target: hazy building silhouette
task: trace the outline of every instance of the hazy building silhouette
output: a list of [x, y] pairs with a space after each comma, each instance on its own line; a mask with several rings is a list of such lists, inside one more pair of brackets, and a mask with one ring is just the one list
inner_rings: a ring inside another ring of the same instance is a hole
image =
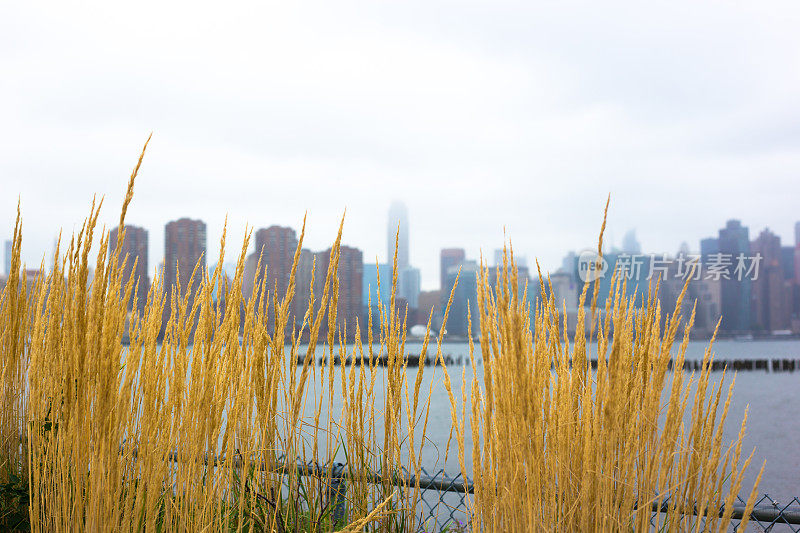
[[[280, 304], [288, 289], [294, 257], [298, 243], [295, 230], [289, 227], [282, 227], [274, 225], [267, 228], [258, 229], [255, 234], [255, 248], [254, 253], [257, 264], [259, 256], [261, 258], [260, 271], [256, 273], [257, 279], [265, 278], [266, 283], [265, 288], [269, 293], [269, 303], [263, 298], [261, 304], [262, 308], [267, 307], [272, 310], [269, 315], [272, 317], [273, 295], [277, 295], [277, 300]], [[295, 315], [293, 307], [290, 312]]]
[[372, 312], [373, 328], [376, 332], [380, 325], [380, 315], [381, 307], [385, 313], [389, 309], [391, 297], [392, 283], [392, 269], [391, 265], [384, 263], [380, 264], [370, 263], [363, 264], [362, 291], [362, 307], [364, 311], [364, 324], [366, 327], [366, 322], [370, 308]]
[[181, 294], [185, 294], [188, 289], [194, 293], [201, 282], [202, 276], [200, 270], [195, 276], [190, 288], [189, 281], [195, 267], [199, 261], [201, 270], [206, 268], [206, 225], [203, 221], [186, 218], [182, 218], [168, 223], [165, 228], [165, 247], [164, 288], [168, 295], [174, 286], [180, 287]]
[[[150, 286], [148, 256], [148, 233], [146, 229], [129, 225], [124, 227], [124, 232], [119, 255], [119, 259], [123, 264], [123, 291], [130, 278], [134, 278], [134, 289], [128, 303], [128, 310], [132, 310], [134, 301], [136, 298], [138, 310], [143, 310], [146, 303], [147, 294]], [[109, 251], [115, 252], [118, 240], [119, 227], [115, 227], [109, 234]]]
[[[560, 311], [565, 305], [567, 312], [577, 309], [578, 300], [577, 283], [572, 273], [561, 270], [549, 275], [550, 281], [556, 306]], [[540, 291], [540, 287], [529, 286], [527, 291]]]
[[420, 270], [414, 267], [409, 266], [404, 269], [399, 270], [398, 275], [398, 279], [397, 292], [399, 297], [405, 299], [410, 309], [417, 309], [420, 291], [421, 279]]
[[[479, 331], [478, 319], [479, 315], [477, 304], [477, 283], [476, 276], [480, 269], [476, 261], [463, 261], [459, 264], [451, 266], [447, 271], [445, 282], [445, 286], [453, 288], [458, 276], [458, 283], [453, 294], [453, 298], [449, 312], [448, 321], [444, 328], [448, 335], [463, 337], [468, 336], [468, 322], [467, 311], [469, 306], [472, 320], [472, 335], [477, 335]], [[451, 290], [444, 290], [441, 295], [442, 309], [446, 307]]]
[[785, 280], [790, 281], [794, 280], [794, 254], [795, 248], [792, 246], [781, 246], [781, 267], [783, 274]]
[[462, 248], [445, 248], [440, 251], [440, 290], [442, 291], [443, 295], [449, 297], [449, 294], [453, 285], [448, 283], [448, 273], [451, 267], [459, 265], [465, 261], [465, 250]]
[[242, 278], [242, 296], [245, 301], [249, 301], [254, 296], [253, 292], [255, 288], [255, 278], [258, 258], [255, 253], [251, 253], [246, 257], [244, 267]]
[[[363, 255], [360, 249], [342, 245], [339, 250], [340, 254], [337, 274], [338, 280], [338, 301], [336, 317], [336, 324], [338, 328], [343, 328], [346, 323], [348, 337], [352, 339], [357, 327], [361, 325], [363, 275]], [[331, 248], [316, 254], [315, 294], [317, 299], [322, 298], [326, 274], [330, 264], [330, 256]]]
[[750, 330], [752, 325], [751, 316], [751, 283], [748, 276], [743, 276], [740, 281], [734, 273], [739, 255], [750, 257], [750, 244], [748, 227], [742, 226], [740, 220], [729, 220], [724, 228], [719, 230], [718, 245], [719, 254], [724, 254], [731, 262], [729, 279], [721, 279], [722, 301], [722, 319], [721, 330], [728, 333], [745, 332]]
[[722, 300], [721, 281], [713, 279], [702, 279], [692, 282], [690, 286], [695, 288], [696, 307], [695, 326], [692, 331], [699, 336], [709, 337], [713, 334], [721, 316]]
[[623, 236], [622, 247], [622, 251], [629, 254], [641, 254], [641, 246], [639, 242], [636, 237], [636, 233], [635, 229], [631, 229]]
[[773, 233], [768, 229], [764, 229], [751, 244], [751, 251], [753, 255], [760, 254], [761, 258], [758, 276], [752, 280], [751, 293], [751, 304], [753, 328], [759, 330], [773, 331], [789, 329], [790, 325], [791, 295], [791, 287], [787, 290], [782, 261], [783, 253], [779, 236]]
[[800, 247], [800, 221], [799, 221], [795, 223], [794, 233], [795, 231], [795, 239], [794, 243], [795, 247]]
[[[418, 310], [416, 323], [426, 325], [430, 317], [433, 331], [438, 331], [441, 325], [443, 309], [441, 306], [441, 300], [442, 290], [435, 290], [433, 291], [424, 291], [420, 292], [418, 302]], [[433, 312], [433, 316], [431, 317], [431, 312]]]
[[[295, 276], [295, 295], [293, 305], [295, 312], [295, 323], [298, 328], [301, 326], [305, 315], [308, 310], [312, 287], [311, 288], [312, 276], [314, 272], [315, 258], [316, 254], [306, 248], [301, 249]], [[318, 300], [321, 296], [321, 292], [318, 295], [315, 288], [315, 309], [319, 308]], [[316, 276], [325, 275], [325, 273], [320, 274], [317, 269]], [[312, 315], [308, 321], [313, 322], [314, 318]]]
[[386, 264], [390, 265], [394, 264], [395, 248], [397, 256], [397, 280], [396, 299], [403, 299], [412, 310], [417, 308], [420, 289], [420, 270], [410, 265], [409, 248], [409, 225], [407, 208], [402, 202], [396, 201], [391, 204], [389, 211], [387, 229], [387, 259]]
[[[502, 266], [503, 262], [504, 253], [507, 251], [503, 249], [494, 249], [494, 265]], [[519, 255], [515, 253], [514, 256], [514, 260], [515, 264], [519, 267], [527, 267], [527, 257], [523, 255]], [[511, 260], [511, 255], [512, 249], [507, 249], [508, 258], [507, 260], [510, 264]]]

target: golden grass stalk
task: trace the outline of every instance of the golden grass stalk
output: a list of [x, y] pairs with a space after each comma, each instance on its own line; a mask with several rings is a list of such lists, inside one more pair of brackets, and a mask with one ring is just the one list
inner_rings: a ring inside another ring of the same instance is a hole
[[[595, 313], [596, 284], [591, 307], [595, 346], [587, 343], [584, 334], [584, 304], [589, 284], [584, 285], [578, 308], [578, 329], [572, 347], [567, 336], [566, 309], [560, 309], [540, 272], [542, 301], [532, 311], [518, 288], [518, 272], [512, 255], [505, 249], [503, 267], [498, 267], [496, 287], [490, 285], [488, 269], [482, 265], [478, 278], [478, 298], [483, 380], [473, 373], [469, 415], [457, 416], [457, 403], [446, 378], [463, 475], [472, 477], [475, 487], [472, 528], [474, 532], [539, 531], [651, 531], [652, 504], [667, 502], [668, 512], [655, 515], [656, 532], [664, 525], [668, 531], [725, 531], [729, 525], [734, 501], [753, 453], [741, 462], [741, 447], [745, 420], [737, 441], [727, 448], [723, 447], [722, 430], [729, 408], [732, 386], [728, 390], [721, 413], [722, 385], [709, 383], [713, 354], [709, 345], [699, 376], [687, 375], [682, 366], [695, 311], [690, 314], [680, 346], [673, 347], [681, 321], [680, 309], [687, 287], [681, 293], [674, 315], [668, 317], [663, 331], [656, 286], [641, 309], [625, 297], [624, 281], [614, 277], [604, 313]], [[472, 429], [472, 472], [464, 467], [466, 417]], [[596, 372], [589, 371], [588, 361], [593, 355], [599, 360]], [[683, 423], [688, 401], [692, 405], [688, 426]], [[668, 363], [674, 357], [675, 371], [668, 376]], [[749, 512], [759, 481], [750, 491]], [[718, 515], [723, 502], [726, 513]]]
[[[270, 293], [265, 274], [256, 280], [252, 295], [242, 295], [244, 266], [250, 231], [243, 242], [233, 280], [195, 265], [188, 286], [166, 287], [157, 273], [142, 307], [127, 317], [127, 304], [139, 280], [124, 278], [125, 257], [119, 257], [127, 209], [145, 149], [130, 178], [121, 213], [116, 247], [109, 244], [109, 232], [97, 226], [101, 204], [93, 202], [88, 217], [41, 283], [29, 287], [20, 273], [21, 222], [18, 216], [14, 237], [12, 274], [0, 297], [0, 394], [0, 465], [27, 475], [30, 492], [30, 524], [33, 531], [188, 531], [215, 530], [330, 531], [334, 529], [412, 531], [419, 487], [394, 487], [404, 452], [415, 459], [410, 474], [419, 476], [424, 443], [414, 443], [414, 427], [430, 406], [430, 395], [420, 394], [421, 369], [410, 399], [404, 359], [405, 320], [395, 308], [378, 317], [381, 334], [374, 348], [370, 317], [368, 347], [362, 345], [359, 325], [337, 322], [341, 225], [331, 250], [327, 271], [314, 271], [301, 327], [291, 329], [296, 275], [304, 236], [301, 232], [286, 294]], [[326, 463], [346, 458], [348, 463], [345, 517], [334, 521], [330, 471], [321, 478], [299, 475], [292, 461]], [[359, 364], [335, 370], [333, 356], [357, 357]], [[385, 380], [385, 401], [380, 402], [375, 383]], [[354, 345], [346, 345], [347, 327], [356, 332]], [[389, 354], [389, 368], [379, 368], [377, 358]], [[223, 231], [218, 266], [223, 262], [226, 235]], [[374, 472], [383, 472], [383, 483], [369, 482]], [[343, 400], [341, 413], [333, 410], [335, 396]], [[318, 345], [327, 362], [317, 366]], [[121, 342], [127, 325], [130, 346]]]
[[[32, 531], [334, 531], [413, 531], [418, 524], [419, 474], [427, 457], [425, 447], [434, 381], [424, 391], [424, 365], [410, 373], [406, 357], [406, 310], [398, 309], [394, 287], [387, 307], [380, 300], [378, 317], [367, 316], [367, 345], [363, 346], [360, 326], [338, 320], [341, 223], [325, 268], [312, 271], [306, 308], [295, 321], [295, 282], [305, 231], [303, 224], [286, 293], [271, 292], [263, 274], [256, 281], [251, 295], [241, 294], [249, 230], [239, 253], [234, 280], [195, 264], [188, 286], [166, 287], [156, 274], [142, 309], [127, 317], [128, 302], [139, 280], [125, 278], [119, 243], [144, 149], [129, 182], [120, 217], [117, 246], [109, 246], [109, 232], [97, 226], [101, 203], [93, 203], [84, 224], [61, 253], [60, 243], [52, 270], [29, 287], [20, 260], [22, 232], [19, 214], [14, 234], [12, 273], [0, 297], [0, 482], [10, 473], [27, 476], [30, 495], [30, 523]], [[599, 364], [596, 374], [586, 369], [591, 347], [583, 337], [583, 290], [577, 341], [570, 347], [562, 312], [550, 296], [531, 312], [519, 290], [512, 251], [494, 288], [481, 267], [476, 313], [484, 368], [482, 381], [476, 369], [475, 345], [470, 343], [472, 389], [466, 398], [466, 375], [462, 374], [461, 416], [448, 372], [443, 372], [462, 472], [466, 475], [465, 451], [471, 445], [475, 488], [473, 530], [484, 531], [647, 529], [651, 504], [669, 499], [669, 512], [660, 518], [673, 530], [691, 530], [698, 522], [684, 511], [696, 504], [714, 530], [727, 528], [733, 496], [739, 491], [749, 458], [741, 462], [741, 436], [733, 448], [722, 448], [720, 429], [730, 402], [709, 379], [712, 356], [709, 348], [700, 376], [686, 376], [682, 369], [691, 318], [676, 356], [676, 372], [668, 379], [667, 366], [680, 322], [676, 312], [661, 332], [660, 310], [653, 295], [644, 309], [633, 308], [618, 280], [604, 313], [592, 314]], [[346, 509], [344, 518], [334, 521], [331, 461], [347, 459]], [[294, 460], [323, 464], [322, 477], [299, 475]], [[397, 488], [395, 482], [411, 474], [417, 483]], [[441, 335], [436, 342], [436, 360], [443, 364]], [[684, 428], [682, 418], [691, 401], [691, 423]], [[334, 357], [357, 363], [335, 369]], [[223, 263], [226, 233], [222, 234], [218, 266]], [[430, 336], [426, 333], [421, 356], [426, 356]], [[127, 324], [131, 345], [121, 344]], [[467, 442], [467, 419], [474, 438]], [[725, 516], [714, 514], [725, 502]]]

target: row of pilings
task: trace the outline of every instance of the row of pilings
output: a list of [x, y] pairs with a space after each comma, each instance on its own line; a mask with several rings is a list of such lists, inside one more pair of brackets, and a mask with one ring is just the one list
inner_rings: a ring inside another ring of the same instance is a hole
[[[711, 372], [719, 372], [724, 370], [733, 371], [758, 371], [775, 373], [800, 371], [800, 360], [796, 359], [774, 359], [761, 358], [757, 359], [712, 360], [711, 364]], [[685, 371], [701, 371], [703, 368], [703, 360], [685, 360], [683, 367]], [[593, 369], [597, 370], [598, 362], [596, 359], [592, 359], [590, 364]], [[668, 370], [674, 370], [674, 361], [671, 359], [668, 363]]]
[[[427, 367], [434, 365], [439, 364], [436, 356], [429, 355], [423, 358], [418, 355], [408, 355], [406, 358], [406, 367], [418, 367], [422, 364]], [[443, 354], [442, 356], [445, 366], [463, 366], [471, 364], [470, 357], [462, 355], [456, 356], [448, 354]], [[386, 367], [389, 363], [389, 358], [385, 355], [373, 357], [373, 365], [381, 367]], [[344, 365], [348, 366], [361, 364], [361, 358], [349, 356], [344, 359]], [[342, 358], [338, 355], [333, 356], [333, 365], [338, 366], [343, 364]], [[328, 362], [326, 357], [319, 357], [317, 361], [319, 366], [327, 366]], [[297, 356], [297, 365], [303, 365], [305, 359], [301, 356]], [[363, 360], [366, 367], [370, 365], [368, 357], [365, 356]], [[479, 359], [476, 364], [481, 364]]]
[[[711, 362], [711, 372], [723, 371], [726, 367], [729, 371], [755, 371], [779, 373], [800, 371], [800, 359], [775, 358], [771, 359], [765, 358], [751, 359], [715, 360]], [[429, 355], [423, 358], [418, 355], [407, 355], [406, 360], [406, 367], [418, 367], [421, 363], [425, 366], [431, 366], [438, 363], [436, 357]], [[456, 356], [449, 354], [443, 354], [442, 358], [446, 366], [463, 366], [471, 364], [469, 356], [460, 355]], [[338, 366], [343, 364], [347, 366], [361, 364], [361, 357], [348, 357], [343, 360], [339, 355], [334, 355], [333, 364]], [[694, 360], [684, 360], [684, 371], [701, 371], [703, 367], [703, 360], [696, 359]], [[389, 360], [387, 355], [373, 357], [373, 365], [381, 367], [388, 366]], [[598, 359], [591, 359], [589, 363], [592, 369], [596, 370], [598, 366]], [[320, 357], [317, 362], [321, 366], [328, 364], [326, 357]], [[674, 360], [669, 360], [668, 365], [669, 370], [674, 370]], [[302, 365], [304, 361], [303, 356], [298, 356], [297, 364]], [[364, 364], [369, 365], [368, 358], [364, 357]], [[479, 358], [475, 364], [480, 364]]]

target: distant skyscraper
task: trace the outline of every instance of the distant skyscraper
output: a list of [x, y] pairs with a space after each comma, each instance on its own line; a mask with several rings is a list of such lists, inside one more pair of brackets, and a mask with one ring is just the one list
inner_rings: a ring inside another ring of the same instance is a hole
[[[311, 289], [312, 274], [314, 273], [315, 259], [316, 254], [307, 249], [303, 248], [300, 253], [295, 278], [295, 295], [293, 304], [295, 315], [295, 323], [299, 328], [302, 324], [305, 314], [308, 310], [308, 306]], [[321, 293], [317, 294], [315, 286], [315, 298], [321, 298]], [[319, 268], [314, 276], [319, 276]], [[311, 321], [315, 320], [313, 316], [309, 320]], [[318, 310], [318, 304], [314, 304]]]
[[[119, 260], [124, 262], [123, 287], [133, 277], [138, 288], [131, 294], [131, 298], [128, 304], [128, 309], [132, 310], [134, 295], [137, 300], [137, 307], [141, 312], [144, 308], [150, 283], [148, 272], [149, 268], [148, 261], [148, 233], [146, 229], [129, 225], [124, 227], [124, 234], [119, 255]], [[115, 227], [109, 234], [109, 248], [112, 253], [116, 250], [119, 228]]]
[[700, 244], [701, 246], [701, 255], [703, 264], [707, 264], [709, 256], [713, 254], [719, 253], [719, 240], [716, 238], [711, 237], [711, 238], [702, 239]]
[[[494, 266], [503, 266], [503, 259], [504, 249], [494, 249]], [[527, 257], [523, 255], [519, 255], [515, 253], [514, 256], [514, 261], [517, 267], [527, 267]], [[508, 248], [508, 262], [511, 263], [511, 254], [512, 250]]]
[[[390, 305], [392, 284], [392, 267], [388, 264], [384, 263], [376, 265], [375, 263], [365, 263], [363, 267], [362, 290], [362, 307], [367, 313], [371, 305], [373, 318], [373, 329], [377, 330], [379, 323], [379, 313], [382, 305], [384, 311], [388, 310]], [[366, 327], [367, 314], [364, 314], [364, 324]]]
[[452, 284], [448, 284], [448, 272], [451, 267], [458, 265], [464, 262], [465, 258], [465, 252], [463, 248], [447, 248], [440, 251], [440, 288], [449, 298], [449, 294], [452, 289]]
[[800, 221], [797, 221], [795, 225], [795, 243], [794, 243], [796, 247], [800, 247]]
[[421, 281], [420, 270], [409, 266], [404, 269], [400, 270], [398, 276], [398, 285], [397, 290], [398, 294], [401, 298], [405, 299], [410, 309], [416, 309], [418, 305]]
[[[338, 328], [346, 324], [348, 337], [353, 335], [357, 326], [357, 321], [361, 325], [362, 296], [363, 280], [363, 253], [358, 249], [342, 245], [340, 249], [338, 272], [338, 278], [339, 288], [336, 320]], [[316, 254], [315, 292], [317, 298], [321, 298], [326, 275], [330, 262], [330, 249]]]
[[[444, 327], [449, 335], [464, 337], [468, 336], [468, 328], [467, 311], [469, 306], [472, 322], [472, 335], [477, 335], [479, 331], [478, 321], [479, 313], [477, 305], [477, 281], [476, 276], [480, 268], [476, 261], [463, 261], [448, 268], [444, 286], [452, 288], [458, 275], [458, 284], [453, 295], [453, 299], [449, 312], [448, 322]], [[441, 294], [442, 302], [442, 309], [446, 308], [450, 295], [451, 290], [443, 290]]]
[[[206, 224], [200, 220], [192, 220], [185, 217], [178, 220], [169, 222], [165, 229], [165, 254], [164, 287], [165, 292], [169, 295], [174, 285], [179, 284], [182, 294], [186, 294], [189, 280], [197, 263], [201, 260], [200, 269], [206, 268]], [[194, 279], [191, 289], [196, 290], [203, 276], [198, 272]]]
[[13, 242], [7, 239], [4, 244], [4, 272], [8, 277], [11, 272], [11, 263], [13, 246]]
[[253, 291], [255, 287], [255, 280], [256, 268], [258, 259], [255, 253], [251, 253], [246, 258], [242, 278], [242, 296], [248, 302], [253, 295]]
[[733, 273], [739, 254], [750, 257], [750, 244], [748, 227], [742, 226], [740, 220], [730, 220], [726, 223], [726, 227], [719, 230], [718, 247], [719, 253], [728, 255], [733, 265], [730, 269], [730, 279], [721, 279], [722, 305], [722, 331], [730, 333], [750, 331], [751, 327], [751, 283], [748, 276], [743, 276], [740, 281]]
[[569, 273], [575, 278], [577, 274], [576, 268], [577, 262], [577, 254], [573, 251], [569, 251], [562, 260], [561, 269], [564, 271]]
[[786, 289], [785, 285], [780, 238], [766, 228], [751, 244], [751, 251], [753, 255], [760, 254], [761, 262], [757, 278], [752, 280], [751, 295], [752, 324], [757, 328], [769, 331], [784, 330], [790, 328], [791, 296], [791, 291]]
[[[561, 312], [562, 306], [566, 306], [567, 311], [573, 310], [577, 308], [578, 300], [577, 284], [575, 279], [570, 272], [558, 271], [549, 275], [552, 286], [554, 300], [557, 308]], [[529, 287], [529, 291], [531, 290], [538, 291], [540, 287]]]
[[694, 331], [699, 334], [709, 337], [713, 334], [720, 317], [722, 304], [721, 288], [721, 284], [720, 280], [702, 278], [698, 281], [691, 284], [695, 286], [696, 304], [696, 327]]
[[[255, 255], [257, 263], [259, 255], [261, 256], [261, 270], [258, 274], [259, 279], [266, 275], [266, 288], [270, 295], [277, 294], [278, 302], [282, 300], [288, 289], [294, 257], [298, 242], [295, 231], [289, 227], [272, 226], [265, 229], [259, 229], [255, 234]], [[272, 304], [272, 296], [270, 296], [270, 307]]]
[[420, 292], [418, 303], [417, 324], [427, 324], [427, 320], [431, 317], [431, 311], [433, 311], [432, 322], [432, 328], [437, 332], [441, 324], [442, 317], [441, 294], [440, 290]]
[[387, 230], [387, 263], [392, 265], [395, 252], [395, 245], [397, 237], [397, 265], [399, 272], [409, 266], [409, 239], [408, 216], [407, 208], [402, 202], [396, 201], [391, 204], [389, 211]]
[[781, 266], [785, 280], [794, 280], [794, 256], [795, 248], [792, 246], [781, 246]]
[[641, 254], [641, 246], [636, 237], [635, 229], [631, 229], [624, 235], [622, 245], [622, 251], [628, 254]]

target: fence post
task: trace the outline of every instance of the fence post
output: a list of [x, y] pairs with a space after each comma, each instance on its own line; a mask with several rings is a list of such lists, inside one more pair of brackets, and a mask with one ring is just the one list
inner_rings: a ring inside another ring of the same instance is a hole
[[342, 522], [345, 518], [345, 511], [346, 483], [344, 475], [345, 465], [341, 463], [334, 463], [331, 472], [331, 481], [329, 499], [333, 499], [333, 505], [332, 516], [335, 524]]

